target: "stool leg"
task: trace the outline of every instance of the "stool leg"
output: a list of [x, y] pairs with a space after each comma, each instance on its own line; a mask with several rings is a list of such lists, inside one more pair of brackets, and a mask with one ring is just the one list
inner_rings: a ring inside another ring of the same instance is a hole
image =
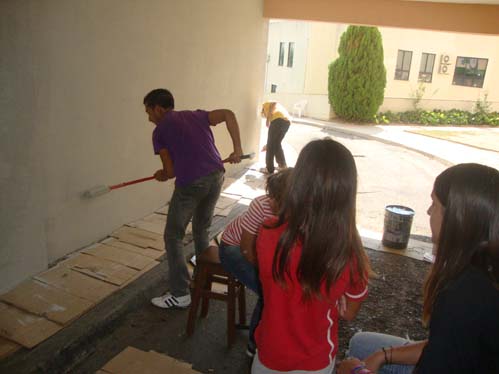
[[209, 301], [210, 297], [206, 294], [212, 290], [212, 288], [213, 278], [211, 274], [207, 274], [205, 283], [204, 284], [204, 291], [206, 291], [202, 299], [201, 313], [199, 317], [204, 318], [207, 316], [209, 307]]
[[235, 338], [235, 301], [236, 297], [235, 284], [234, 278], [229, 277], [228, 282], [228, 288], [227, 311], [227, 321], [228, 343], [229, 348], [234, 342]]
[[194, 330], [197, 313], [201, 297], [201, 291], [206, 281], [206, 270], [204, 266], [200, 265], [197, 270], [195, 278], [195, 286], [193, 292], [192, 302], [189, 311], [187, 325], [186, 330], [187, 336], [191, 336]]
[[246, 306], [245, 291], [245, 287], [244, 285], [239, 283], [238, 286], [238, 297], [239, 317], [239, 324], [243, 327], [246, 323]]

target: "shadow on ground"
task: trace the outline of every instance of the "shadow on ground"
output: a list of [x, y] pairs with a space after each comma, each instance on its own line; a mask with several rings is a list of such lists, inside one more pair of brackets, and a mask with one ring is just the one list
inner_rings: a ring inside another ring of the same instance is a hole
[[[78, 366], [69, 368], [61, 368], [60, 372], [83, 373], [93, 373], [127, 346], [133, 346], [146, 351], [154, 350], [193, 364], [194, 369], [204, 373], [236, 374], [248, 372], [249, 363], [245, 355], [247, 332], [242, 330], [238, 332], [235, 345], [230, 349], [226, 349], [226, 315], [225, 304], [216, 301], [211, 303], [207, 319], [198, 321], [194, 335], [190, 338], [185, 337], [186, 310], [163, 311], [149, 305], [149, 295], [143, 295], [143, 304], [119, 320], [112, 331], [95, 339], [82, 349], [82, 354], [87, 355], [86, 361]], [[426, 338], [426, 333], [421, 326], [422, 294], [422, 282], [429, 267], [426, 263], [401, 256], [368, 250], [368, 254], [377, 276], [370, 284], [370, 296], [363, 306], [355, 322], [340, 324], [339, 357], [342, 357], [351, 336], [358, 331], [375, 331], [409, 337], [416, 340]], [[248, 291], [248, 318], [256, 298]], [[163, 288], [159, 285], [153, 293], [161, 292]]]

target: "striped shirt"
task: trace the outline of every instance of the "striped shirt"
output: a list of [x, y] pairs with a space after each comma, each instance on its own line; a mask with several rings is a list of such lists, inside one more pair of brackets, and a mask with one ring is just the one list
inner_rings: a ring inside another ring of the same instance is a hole
[[271, 200], [266, 194], [255, 198], [250, 204], [248, 210], [230, 223], [226, 228], [222, 236], [222, 240], [225, 244], [237, 246], [240, 245], [243, 229], [256, 236], [262, 224], [265, 220], [274, 216], [271, 206]]

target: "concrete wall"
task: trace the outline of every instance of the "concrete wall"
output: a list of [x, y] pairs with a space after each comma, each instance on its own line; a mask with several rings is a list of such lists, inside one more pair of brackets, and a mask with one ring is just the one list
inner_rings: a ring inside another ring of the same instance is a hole
[[[246, 151], [255, 150], [258, 143], [259, 108], [264, 80], [264, 66], [267, 37], [267, 21], [262, 17], [262, 0], [183, 0], [151, 0], [144, 2], [129, 0], [68, 0], [24, 1], [6, 0], [0, 3], [0, 135], [0, 292], [6, 291], [27, 276], [47, 268], [48, 264], [64, 255], [98, 240], [125, 223], [146, 215], [169, 200], [173, 182], [161, 183], [152, 181], [122, 189], [91, 200], [81, 200], [81, 192], [95, 185], [110, 184], [152, 175], [160, 166], [159, 158], [153, 155], [151, 143], [152, 124], [147, 122], [141, 98], [151, 89], [163, 86], [171, 89], [176, 98], [177, 109], [213, 109], [226, 107], [235, 111], [240, 123], [243, 146]], [[233, 148], [224, 124], [215, 129], [216, 142], [223, 156]]]

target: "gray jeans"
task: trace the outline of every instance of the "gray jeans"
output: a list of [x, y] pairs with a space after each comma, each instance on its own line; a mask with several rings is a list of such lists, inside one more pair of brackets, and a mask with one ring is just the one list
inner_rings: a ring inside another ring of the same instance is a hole
[[214, 209], [221, 192], [224, 176], [224, 171], [220, 170], [198, 179], [186, 187], [176, 187], [170, 202], [164, 235], [169, 271], [169, 284], [171, 294], [175, 296], [183, 296], [189, 293], [189, 285], [190, 279], [183, 251], [183, 241], [187, 225], [192, 218], [193, 237], [195, 245], [196, 256], [209, 246], [208, 230], [211, 225]]

